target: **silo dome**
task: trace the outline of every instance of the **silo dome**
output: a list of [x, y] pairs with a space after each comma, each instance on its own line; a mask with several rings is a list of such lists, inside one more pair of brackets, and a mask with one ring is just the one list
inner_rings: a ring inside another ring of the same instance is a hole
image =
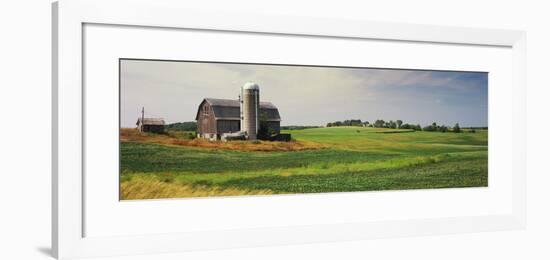
[[244, 90], [259, 90], [259, 85], [256, 83], [252, 82], [248, 82], [244, 84], [243, 87]]

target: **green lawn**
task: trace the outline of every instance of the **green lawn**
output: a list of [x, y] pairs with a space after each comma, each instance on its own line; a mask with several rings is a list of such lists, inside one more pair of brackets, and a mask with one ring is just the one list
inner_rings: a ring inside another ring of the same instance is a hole
[[487, 131], [478, 131], [474, 133], [455, 133], [396, 131], [397, 130], [355, 127], [335, 127], [285, 131], [297, 140], [320, 143], [327, 147], [322, 149], [299, 151], [255, 152], [179, 146], [141, 142], [121, 142], [121, 199], [130, 199], [207, 196], [331, 192], [407, 189], [487, 186]]

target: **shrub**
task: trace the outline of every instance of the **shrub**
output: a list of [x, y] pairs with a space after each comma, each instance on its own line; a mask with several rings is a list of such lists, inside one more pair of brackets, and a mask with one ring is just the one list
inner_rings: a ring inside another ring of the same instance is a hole
[[193, 121], [194, 122], [181, 122], [169, 124], [165, 126], [166, 130], [188, 131], [196, 131], [197, 129], [197, 123]]

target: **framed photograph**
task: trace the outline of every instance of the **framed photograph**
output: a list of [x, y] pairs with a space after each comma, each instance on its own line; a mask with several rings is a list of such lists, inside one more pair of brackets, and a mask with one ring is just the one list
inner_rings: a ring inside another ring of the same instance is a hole
[[516, 229], [525, 227], [525, 33], [519, 31], [403, 24], [189, 10], [183, 4], [170, 1], [116, 2], [80, 0], [53, 3], [53, 251], [56, 258], [73, 258], [336, 241]]
[[120, 73], [120, 136], [119, 152], [120, 200], [319, 193], [363, 191], [478, 187], [488, 187], [488, 72], [447, 71], [239, 63], [128, 59], [122, 58], [119, 63]]

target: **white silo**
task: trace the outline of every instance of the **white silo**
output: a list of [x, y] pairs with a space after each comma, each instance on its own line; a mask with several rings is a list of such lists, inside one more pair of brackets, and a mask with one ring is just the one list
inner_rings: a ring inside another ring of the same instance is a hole
[[255, 83], [251, 82], [246, 82], [241, 88], [241, 93], [240, 97], [241, 101], [241, 131], [247, 132], [249, 140], [256, 140], [259, 127], [259, 85]]

